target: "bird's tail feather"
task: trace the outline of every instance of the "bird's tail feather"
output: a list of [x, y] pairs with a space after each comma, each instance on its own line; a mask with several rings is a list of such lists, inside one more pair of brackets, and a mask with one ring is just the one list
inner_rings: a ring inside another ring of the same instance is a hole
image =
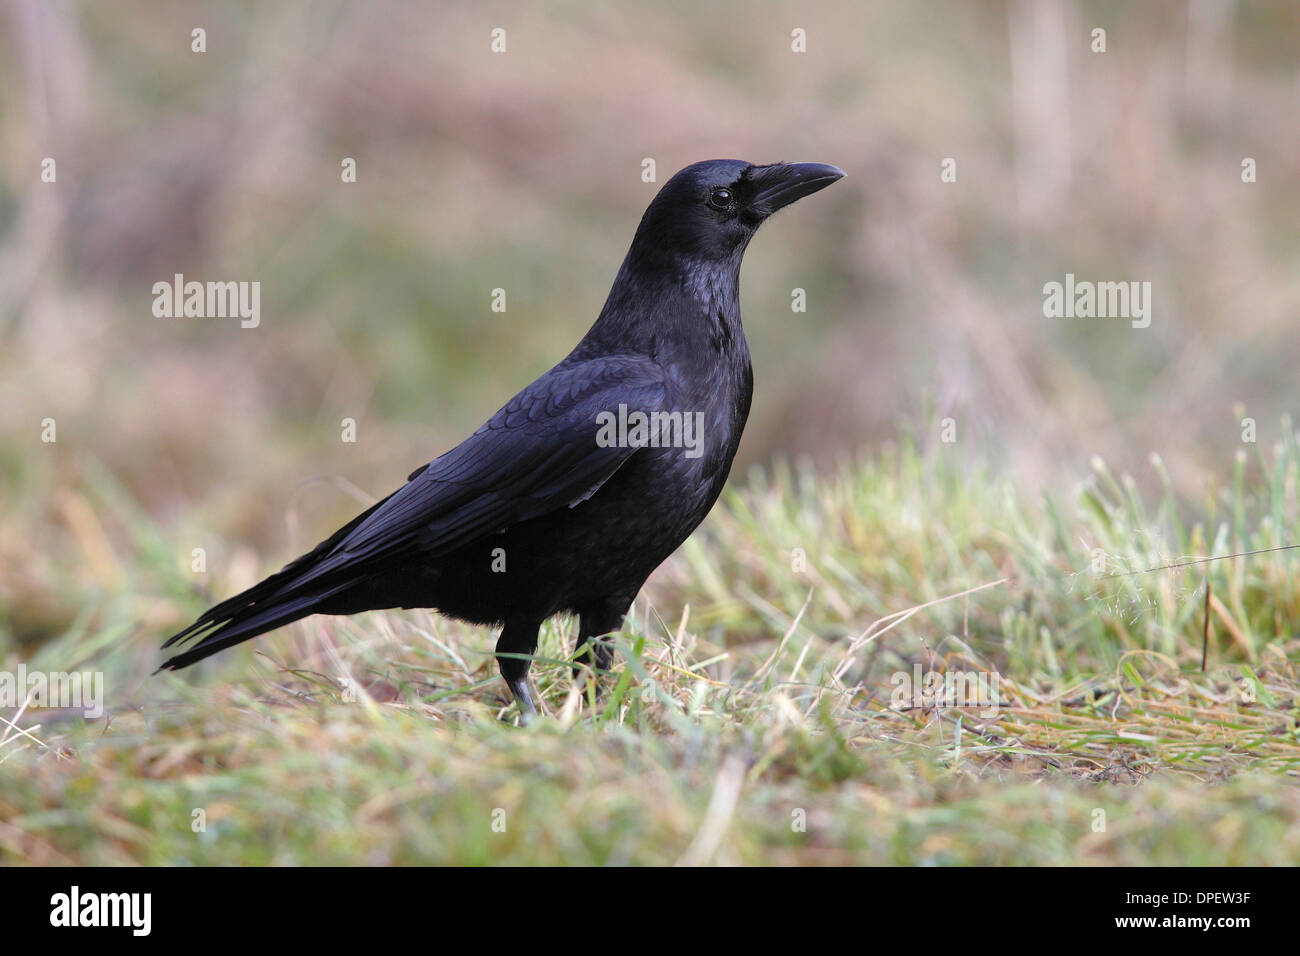
[[160, 666], [159, 670], [178, 670], [226, 648], [316, 613], [327, 599], [351, 587], [354, 582], [350, 581], [320, 591], [259, 604], [252, 596], [268, 582], [263, 582], [209, 610], [194, 623], [167, 640], [163, 646], [167, 647], [201, 634], [201, 638], [197, 644], [171, 657]]
[[324, 601], [357, 584], [355, 573], [340, 569], [342, 574], [308, 583], [301, 579], [336, 547], [352, 530], [384, 503], [384, 498], [364, 511], [316, 547], [257, 584], [207, 610], [190, 625], [165, 641], [163, 648], [201, 636], [197, 644], [165, 661], [159, 669], [177, 670], [228, 647], [320, 611]]

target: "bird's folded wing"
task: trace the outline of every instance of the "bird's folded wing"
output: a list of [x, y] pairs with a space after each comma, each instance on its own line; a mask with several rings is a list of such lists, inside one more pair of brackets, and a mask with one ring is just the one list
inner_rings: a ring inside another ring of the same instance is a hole
[[522, 391], [467, 440], [414, 473], [411, 480], [367, 515], [291, 582], [294, 589], [380, 559], [416, 549], [423, 558], [433, 558], [512, 524], [575, 504], [594, 493], [638, 448], [598, 444], [601, 412], [619, 414], [619, 407], [648, 413], [669, 409], [669, 387], [662, 368], [649, 359], [633, 356], [606, 356], [555, 369]]

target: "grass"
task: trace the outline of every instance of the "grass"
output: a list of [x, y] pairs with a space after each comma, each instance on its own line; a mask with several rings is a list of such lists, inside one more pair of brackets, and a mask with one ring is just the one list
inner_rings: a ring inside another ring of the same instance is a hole
[[[520, 728], [488, 654], [495, 635], [416, 611], [308, 621], [176, 675], [151, 676], [160, 635], [204, 604], [165, 533], [139, 512], [107, 473], [90, 470], [82, 505], [86, 553], [113, 564], [117, 584], [66, 633], [27, 656], [27, 670], [102, 670], [109, 714], [98, 722], [59, 710], [6, 711], [0, 753], [0, 861], [41, 864], [626, 864], [1288, 864], [1300, 857], [1300, 761], [1294, 621], [1300, 618], [1297, 550], [1275, 550], [1300, 539], [1300, 456], [1288, 421], [1285, 442], [1237, 456], [1228, 479], [1199, 502], [1179, 501], [1153, 459], [1149, 483], [1112, 475], [1102, 463], [1063, 501], [1035, 493], [950, 445], [922, 450], [911, 438], [827, 475], [793, 464], [741, 476], [697, 535], [658, 573], [634, 607], [599, 701], [583, 693], [564, 661], [575, 626], [562, 618], [547, 624], [533, 674], [547, 718]], [[997, 679], [996, 706], [894, 692], [918, 671]], [[133, 529], [130, 555], [95, 546], [95, 518]], [[1189, 565], [1189, 558], [1248, 551], [1265, 553]], [[18, 647], [0, 635], [6, 668], [17, 666]], [[223, 594], [233, 584], [214, 569], [206, 586]]]

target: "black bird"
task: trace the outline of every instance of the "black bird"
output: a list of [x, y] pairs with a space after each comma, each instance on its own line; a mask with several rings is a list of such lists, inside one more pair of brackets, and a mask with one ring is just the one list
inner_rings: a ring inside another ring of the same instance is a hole
[[579, 614], [578, 661], [607, 669], [612, 651], [600, 638], [617, 629], [646, 578], [697, 528], [720, 494], [737, 449], [752, 400], [752, 367], [739, 312], [738, 279], [743, 253], [759, 226], [775, 211], [842, 178], [842, 169], [815, 163], [756, 165], [732, 159], [692, 164], [671, 178], [648, 206], [596, 323], [566, 358], [519, 393], [468, 439], [411, 474], [406, 485], [362, 513], [309, 552], [251, 588], [212, 607], [163, 646], [198, 637], [200, 642], [168, 659], [161, 668], [180, 669], [218, 651], [311, 614], [351, 614], [374, 609], [425, 607], [474, 623], [504, 626], [495, 648], [500, 670], [525, 716], [535, 710], [527, 679], [541, 624], [560, 611]]

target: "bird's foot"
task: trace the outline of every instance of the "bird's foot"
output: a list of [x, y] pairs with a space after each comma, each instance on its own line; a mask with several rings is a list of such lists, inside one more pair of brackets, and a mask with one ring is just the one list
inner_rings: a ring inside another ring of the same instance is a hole
[[521, 725], [527, 726], [536, 719], [538, 712], [527, 682], [527, 677], [517, 680], [511, 680], [507, 682], [510, 690], [518, 705]]

